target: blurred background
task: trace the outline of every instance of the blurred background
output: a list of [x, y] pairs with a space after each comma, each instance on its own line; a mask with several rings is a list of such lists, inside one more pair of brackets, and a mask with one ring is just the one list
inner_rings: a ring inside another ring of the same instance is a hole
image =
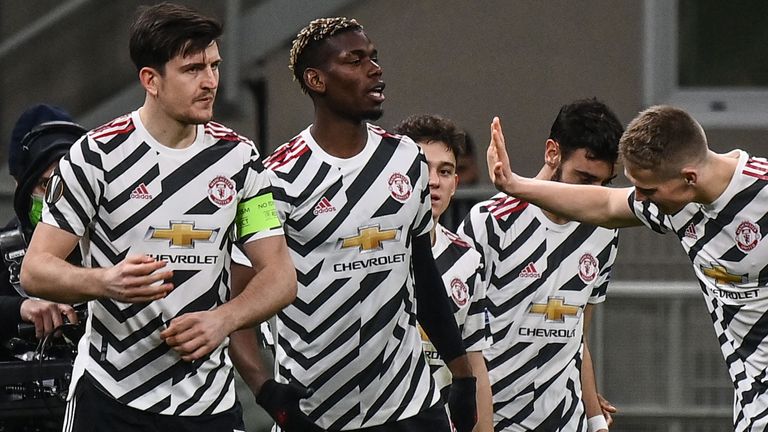
[[[290, 43], [299, 29], [316, 17], [340, 15], [357, 18], [376, 45], [387, 85], [384, 117], [377, 122], [386, 129], [413, 113], [437, 113], [457, 121], [474, 139], [479, 181], [463, 185], [444, 224], [455, 227], [472, 204], [495, 193], [487, 182], [484, 154], [489, 140], [488, 126], [493, 116], [501, 117], [514, 166], [521, 174], [534, 175], [543, 163], [543, 145], [559, 106], [575, 99], [595, 96], [610, 105], [625, 124], [644, 107], [665, 102], [688, 109], [704, 126], [714, 151], [738, 148], [765, 157], [768, 122], [768, 2], [757, 0], [726, 2], [719, 0], [516, 0], [512, 1], [408, 0], [178, 0], [220, 18], [226, 25], [220, 48], [224, 60], [215, 119], [252, 138], [265, 154], [294, 136], [312, 121], [312, 104], [292, 79], [287, 66]], [[622, 231], [619, 256], [607, 302], [598, 310], [590, 339], [601, 392], [620, 409], [613, 432], [708, 432], [731, 430], [732, 388], [696, 281], [678, 241], [640, 228]], [[144, 97], [128, 55], [128, 27], [137, 5], [150, 1], [40, 0], [0, 0], [0, 140], [4, 156], [15, 119], [31, 104], [45, 102], [62, 107], [89, 129], [140, 106]], [[3, 161], [0, 185], [0, 217], [10, 219], [13, 182]], [[249, 407], [249, 430], [264, 430]], [[621, 175], [616, 184], [627, 185]]]

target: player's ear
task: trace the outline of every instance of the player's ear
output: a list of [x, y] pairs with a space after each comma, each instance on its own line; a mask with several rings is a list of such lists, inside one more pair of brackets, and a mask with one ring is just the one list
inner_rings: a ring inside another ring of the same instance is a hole
[[547, 139], [545, 146], [545, 162], [549, 167], [553, 169], [559, 167], [561, 155], [560, 150], [559, 143], [552, 139]]
[[153, 96], [157, 96], [158, 90], [158, 81], [161, 76], [159, 72], [155, 69], [150, 67], [144, 67], [139, 70], [139, 80], [141, 84], [144, 88], [147, 93]]
[[322, 73], [319, 69], [311, 68], [306, 68], [303, 75], [304, 82], [307, 88], [313, 92], [321, 94], [325, 93], [326, 87], [324, 77]]
[[683, 168], [681, 171], [681, 175], [688, 186], [696, 186], [698, 178], [698, 174], [696, 170], [692, 168]]

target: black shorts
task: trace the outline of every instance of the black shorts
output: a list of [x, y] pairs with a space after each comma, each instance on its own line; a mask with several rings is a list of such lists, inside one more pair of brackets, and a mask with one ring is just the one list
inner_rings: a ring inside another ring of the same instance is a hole
[[431, 407], [410, 418], [377, 426], [345, 432], [451, 432], [451, 428], [445, 407], [442, 400]]
[[74, 395], [67, 405], [64, 423], [63, 432], [99, 432], [103, 431], [116, 432], [206, 432], [213, 431], [220, 432], [241, 431], [245, 430], [242, 418], [242, 412], [239, 402], [236, 401], [234, 406], [228, 410], [217, 414], [198, 416], [178, 416], [166, 415], [148, 412], [133, 408], [119, 402], [104, 393], [93, 385], [88, 378], [84, 377], [79, 381]]

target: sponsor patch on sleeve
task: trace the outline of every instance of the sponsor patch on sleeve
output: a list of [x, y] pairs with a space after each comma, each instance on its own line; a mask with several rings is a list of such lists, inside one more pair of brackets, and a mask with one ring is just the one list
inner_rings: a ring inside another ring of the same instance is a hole
[[239, 238], [272, 228], [276, 228], [280, 226], [272, 193], [268, 193], [263, 195], [257, 196], [238, 204], [236, 218], [238, 237]]

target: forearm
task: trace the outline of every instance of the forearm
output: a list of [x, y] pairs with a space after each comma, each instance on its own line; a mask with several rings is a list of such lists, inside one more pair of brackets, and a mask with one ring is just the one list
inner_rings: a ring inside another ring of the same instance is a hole
[[[232, 264], [232, 297], [230, 301], [222, 305], [217, 309], [231, 326], [231, 331], [255, 327], [260, 323], [267, 320], [293, 301], [296, 297], [297, 289], [296, 274], [295, 269], [282, 239], [265, 239], [256, 254], [252, 250], [249, 255], [253, 268]], [[276, 245], [278, 250], [274, 255], [270, 255], [271, 245]]]
[[21, 272], [21, 283], [25, 290], [31, 295], [55, 302], [71, 304], [83, 302], [102, 297], [103, 293], [103, 281], [102, 274], [105, 269], [77, 267], [54, 255], [43, 251], [35, 251], [26, 255], [23, 261]]
[[603, 414], [597, 395], [596, 381], [590, 352], [586, 343], [584, 343], [582, 367], [581, 373], [582, 395], [587, 418], [589, 418]]
[[642, 224], [634, 215], [627, 201], [629, 189], [625, 188], [610, 188], [601, 186], [579, 185], [536, 179], [525, 178], [517, 176], [515, 182], [511, 182], [505, 186], [503, 192], [569, 219], [609, 228], [636, 226]]
[[416, 299], [417, 317], [419, 323], [425, 331], [441, 357], [455, 376], [471, 376], [466, 373], [472, 370], [466, 358], [461, 335], [450, 305], [443, 282], [437, 269], [431, 251], [431, 242], [428, 234], [413, 239], [413, 254], [414, 290]]
[[484, 358], [481, 352], [469, 352], [467, 355], [474, 374], [476, 378], [477, 394], [477, 402], [478, 420], [473, 432], [493, 432], [493, 423], [492, 418], [493, 414], [492, 401], [492, 395], [490, 387], [490, 383]]
[[242, 329], [234, 332], [230, 336], [230, 341], [229, 352], [234, 365], [237, 370], [254, 395], [259, 394], [263, 383], [273, 376], [269, 369], [264, 363], [261, 353], [258, 329], [254, 327]]

